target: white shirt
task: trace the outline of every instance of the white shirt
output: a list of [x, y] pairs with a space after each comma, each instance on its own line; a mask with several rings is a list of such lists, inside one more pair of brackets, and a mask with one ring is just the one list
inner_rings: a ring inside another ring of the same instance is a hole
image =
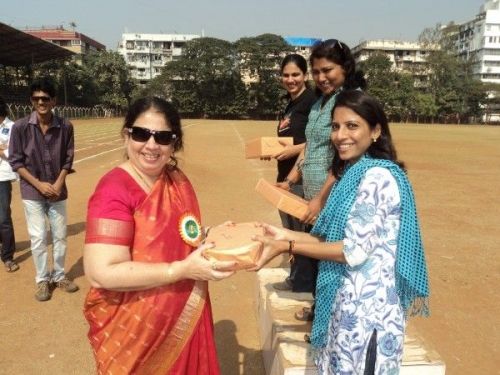
[[[0, 125], [0, 146], [3, 150], [4, 155], [8, 158], [8, 149], [10, 138], [11, 133], [11, 129], [14, 124], [7, 116], [4, 120]], [[0, 181], [8, 181], [17, 180], [17, 174], [13, 172], [8, 160], [0, 158]]]

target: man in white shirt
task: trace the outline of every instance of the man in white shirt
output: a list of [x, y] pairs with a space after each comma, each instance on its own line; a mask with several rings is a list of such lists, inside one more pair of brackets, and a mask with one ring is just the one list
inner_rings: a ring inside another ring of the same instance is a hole
[[7, 117], [8, 113], [5, 101], [0, 96], [0, 237], [2, 241], [1, 252], [1, 259], [4, 263], [7, 272], [14, 272], [18, 270], [20, 266], [14, 261], [15, 243], [15, 238], [11, 214], [10, 204], [11, 204], [12, 181], [17, 179], [17, 175], [13, 172], [8, 160], [8, 148], [10, 139], [11, 129], [14, 123]]

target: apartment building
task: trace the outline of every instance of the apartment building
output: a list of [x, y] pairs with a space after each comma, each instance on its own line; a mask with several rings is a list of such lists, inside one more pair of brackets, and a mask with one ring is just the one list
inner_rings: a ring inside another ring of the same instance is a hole
[[415, 86], [425, 85], [426, 80], [429, 73], [426, 64], [427, 57], [432, 50], [436, 50], [438, 46], [425, 46], [417, 42], [393, 40], [371, 40], [362, 42], [351, 50], [357, 64], [368, 59], [373, 53], [383, 53], [388, 57], [392, 64], [394, 71], [412, 74], [415, 80]]
[[471, 20], [458, 25], [458, 32], [455, 38], [455, 44], [459, 55], [467, 59], [471, 58], [474, 62], [473, 69], [473, 73], [474, 77], [485, 82], [500, 83], [500, 0], [487, 0], [480, 8], [479, 13]]
[[59, 46], [69, 50], [77, 54], [77, 60], [81, 60], [81, 56], [93, 52], [104, 50], [106, 46], [82, 33], [77, 32], [73, 30], [67, 30], [62, 26], [43, 26], [39, 28], [30, 28], [22, 30], [23, 32], [53, 43]]
[[167, 63], [181, 56], [184, 45], [189, 41], [200, 37], [199, 35], [189, 34], [155, 34], [133, 33], [123, 33], [121, 42], [118, 47], [118, 51], [124, 58], [130, 70], [131, 76], [136, 79], [142, 84], [146, 84], [150, 80], [159, 75], [163, 66]]

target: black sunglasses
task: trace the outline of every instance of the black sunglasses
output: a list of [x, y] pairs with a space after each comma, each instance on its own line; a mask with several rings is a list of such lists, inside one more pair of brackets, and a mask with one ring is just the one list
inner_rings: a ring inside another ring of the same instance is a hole
[[327, 48], [335, 48], [338, 44], [338, 46], [342, 51], [343, 49], [342, 43], [339, 40], [335, 39], [328, 39], [326, 40], [317, 42], [317, 45], [321, 45]]
[[148, 141], [152, 135], [157, 144], [162, 145], [169, 145], [176, 140], [177, 137], [178, 136], [171, 131], [167, 130], [157, 131], [159, 130], [149, 130], [151, 129], [135, 126], [126, 129], [131, 136], [132, 140], [143, 143]]
[[32, 96], [31, 99], [32, 101], [37, 102], [41, 100], [41, 101], [45, 103], [50, 101], [51, 99], [51, 97], [47, 96]]

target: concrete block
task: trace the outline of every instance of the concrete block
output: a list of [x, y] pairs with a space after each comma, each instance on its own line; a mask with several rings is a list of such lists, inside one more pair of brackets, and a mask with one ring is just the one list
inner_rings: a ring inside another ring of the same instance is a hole
[[[276, 290], [272, 287], [273, 283], [283, 281], [289, 273], [289, 269], [279, 268], [267, 268], [259, 271], [257, 275], [256, 296], [256, 312], [259, 322], [261, 342], [265, 369], [267, 375], [313, 375], [317, 374], [310, 345], [304, 341], [304, 335], [310, 332], [311, 327], [310, 323], [298, 321], [294, 317], [295, 312], [306, 306], [311, 306], [313, 296], [309, 293], [296, 293]], [[400, 373], [402, 375], [445, 375], [445, 365], [436, 351], [428, 347], [410, 323], [406, 332], [402, 367]]]

